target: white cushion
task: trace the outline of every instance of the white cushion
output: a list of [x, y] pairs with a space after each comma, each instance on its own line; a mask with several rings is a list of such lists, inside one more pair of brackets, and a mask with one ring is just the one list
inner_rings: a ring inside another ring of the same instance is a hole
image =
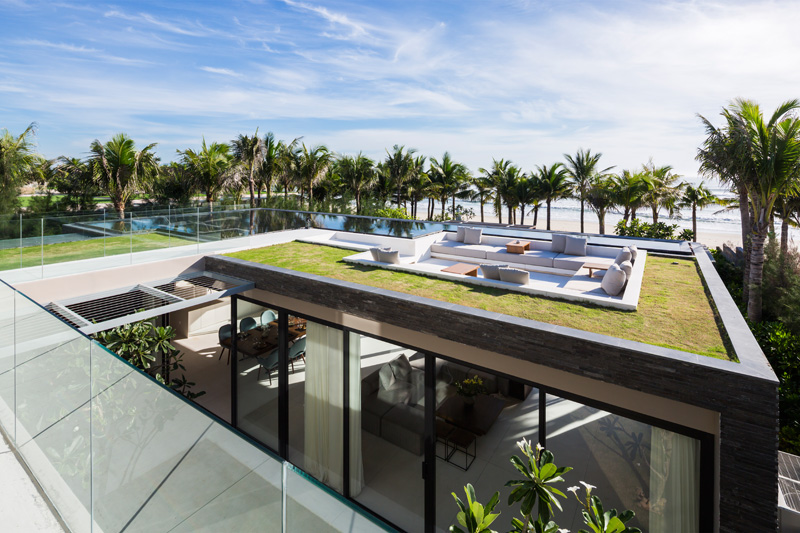
[[464, 244], [470, 244], [477, 245], [481, 244], [482, 228], [465, 228], [464, 235]]
[[586, 250], [588, 239], [585, 237], [571, 236], [567, 236], [564, 251], [566, 255], [582, 256], [586, 256]]
[[508, 265], [491, 264], [481, 264], [480, 267], [481, 270], [485, 279], [489, 279], [500, 280], [499, 269], [502, 267], [507, 269]]
[[377, 253], [379, 261], [392, 264], [400, 264], [399, 255], [399, 251], [395, 251], [382, 249], [379, 249]]
[[517, 284], [524, 285], [528, 283], [530, 279], [529, 272], [525, 270], [510, 268], [500, 268], [499, 270], [500, 280]]
[[389, 363], [383, 365], [379, 371], [379, 378], [380, 388], [384, 390], [388, 390], [392, 388], [396, 381], [394, 374]]
[[394, 374], [395, 380], [403, 382], [410, 381], [410, 376], [412, 368], [408, 359], [404, 353], [390, 362], [389, 364]]
[[567, 235], [563, 234], [552, 234], [551, 251], [557, 253], [564, 253], [566, 242]]
[[611, 265], [608, 270], [602, 278], [601, 287], [606, 293], [612, 296], [618, 295], [622, 290], [626, 282], [626, 274], [617, 263]]
[[634, 262], [637, 258], [638, 253], [638, 249], [636, 245], [632, 245], [628, 247], [630, 252], [632, 256], [631, 261]]
[[630, 279], [632, 271], [632, 263], [629, 261], [624, 261], [618, 265], [624, 271], [626, 275], [626, 279]]
[[619, 264], [625, 261], [631, 261], [632, 257], [632, 253], [628, 247], [623, 247], [618, 253], [616, 257], [614, 263]]
[[457, 229], [456, 241], [460, 242], [464, 242], [466, 226], [458, 226]]

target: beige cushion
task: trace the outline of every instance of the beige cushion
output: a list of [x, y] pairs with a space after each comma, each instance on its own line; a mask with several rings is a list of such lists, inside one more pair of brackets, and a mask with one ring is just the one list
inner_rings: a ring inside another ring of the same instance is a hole
[[456, 241], [460, 242], [464, 242], [466, 226], [458, 226], [457, 229]]
[[399, 255], [399, 251], [395, 251], [382, 249], [379, 249], [377, 253], [378, 255], [378, 260], [382, 262], [394, 264], [400, 264]]
[[637, 258], [638, 253], [638, 249], [636, 245], [631, 245], [630, 247], [629, 245], [629, 250], [632, 256], [631, 261], [634, 263]]
[[499, 268], [507, 268], [509, 265], [487, 264], [480, 264], [480, 270], [482, 271], [484, 279], [489, 279], [500, 280]]
[[499, 268], [500, 281], [508, 282], [523, 285], [527, 284], [530, 279], [529, 272], [525, 270], [510, 268]]
[[632, 257], [632, 253], [628, 247], [623, 247], [618, 253], [616, 257], [614, 263], [619, 264], [625, 261], [631, 261]]
[[630, 279], [632, 271], [632, 263], [629, 261], [623, 261], [623, 262], [619, 264], [620, 268], [624, 271], [626, 275], [626, 279]]
[[388, 390], [392, 388], [396, 381], [394, 374], [391, 367], [389, 363], [383, 365], [379, 371], [379, 378], [380, 388], [384, 390]]
[[566, 255], [582, 256], [586, 256], [586, 251], [588, 239], [585, 237], [571, 236], [567, 236], [564, 251]]
[[464, 244], [470, 244], [479, 245], [481, 242], [482, 228], [465, 228], [464, 235]]
[[601, 287], [606, 293], [612, 296], [618, 295], [622, 290], [626, 282], [626, 274], [617, 263], [611, 265], [608, 270], [602, 278]]
[[561, 234], [553, 234], [552, 237], [551, 248], [550, 252], [560, 253], [564, 253], [566, 244], [567, 235]]

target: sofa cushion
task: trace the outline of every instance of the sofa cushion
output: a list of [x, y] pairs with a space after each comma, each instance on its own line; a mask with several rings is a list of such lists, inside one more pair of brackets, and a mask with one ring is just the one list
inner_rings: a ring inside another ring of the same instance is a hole
[[551, 252], [538, 250], [527, 252], [524, 254], [511, 254], [504, 250], [494, 252], [487, 252], [486, 259], [508, 263], [512, 265], [513, 263], [520, 264], [553, 268], [553, 260], [558, 254]]
[[395, 378], [398, 381], [409, 381], [412, 368], [406, 354], [402, 354], [388, 363], [391, 368]]
[[381, 421], [381, 437], [390, 442], [417, 455], [422, 455], [424, 450], [424, 430], [425, 414], [423, 409], [406, 405], [396, 405], [389, 412], [385, 414]]
[[443, 241], [438, 243], [431, 245], [430, 252], [435, 253], [453, 255], [483, 259], [487, 258], [487, 252], [500, 250], [502, 248], [486, 245], [467, 245], [453, 241]]
[[630, 279], [632, 272], [632, 263], [629, 261], [623, 261], [623, 262], [619, 264], [620, 268], [624, 271], [626, 275], [626, 279]]
[[581, 256], [585, 256], [588, 239], [585, 237], [571, 236], [567, 236], [564, 251], [565, 255]]
[[485, 279], [491, 279], [498, 280], [500, 279], [499, 272], [499, 267], [508, 267], [508, 265], [490, 264], [481, 264], [480, 269]]
[[400, 262], [399, 251], [391, 250], [379, 249], [377, 252], [379, 261], [392, 264], [399, 264]]
[[464, 242], [465, 234], [466, 227], [464, 226], [457, 227], [456, 241], [459, 242]]
[[524, 285], [530, 281], [529, 271], [513, 268], [500, 268], [499, 271], [501, 281]]
[[611, 265], [606, 273], [602, 278], [601, 287], [606, 293], [612, 296], [618, 295], [622, 290], [626, 282], [626, 274], [617, 263]]
[[551, 244], [551, 251], [557, 253], [564, 253], [566, 242], [567, 235], [563, 234], [553, 234]]
[[631, 256], [631, 261], [634, 262], [637, 258], [638, 253], [638, 249], [636, 245], [631, 245], [628, 247], [632, 257]]
[[378, 372], [380, 387], [380, 389], [386, 390], [391, 389], [396, 382], [397, 381], [394, 375], [394, 373], [390, 365], [388, 363], [383, 365]]
[[614, 261], [617, 265], [625, 261], [631, 261], [632, 257], [632, 253], [628, 247], [623, 247], [618, 253]]
[[465, 228], [464, 235], [464, 244], [470, 244], [477, 245], [481, 244], [482, 228], [471, 228], [467, 227], [469, 228]]

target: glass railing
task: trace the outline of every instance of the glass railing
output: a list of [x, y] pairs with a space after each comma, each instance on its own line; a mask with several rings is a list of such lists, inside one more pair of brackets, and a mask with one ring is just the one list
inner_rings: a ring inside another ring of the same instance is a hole
[[62, 321], [7, 284], [0, 282], [0, 425], [69, 529], [74, 532], [105, 531], [191, 532], [200, 531], [391, 531], [386, 527], [300, 471], [206, 414], [181, 396], [163, 386]]

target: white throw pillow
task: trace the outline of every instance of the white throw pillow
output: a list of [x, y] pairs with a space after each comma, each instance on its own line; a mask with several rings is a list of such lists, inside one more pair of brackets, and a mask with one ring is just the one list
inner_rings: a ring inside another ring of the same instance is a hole
[[630, 261], [635, 262], [636, 261], [638, 253], [638, 249], [636, 245], [632, 245], [628, 247], [632, 257]]
[[399, 255], [399, 251], [394, 251], [390, 250], [378, 249], [378, 255], [379, 261], [392, 264], [400, 264]]
[[468, 244], [479, 245], [481, 242], [482, 228], [465, 228], [464, 244]]
[[553, 234], [552, 237], [551, 247], [551, 251], [555, 253], [564, 253], [566, 242], [567, 235], [563, 234]]
[[586, 252], [588, 239], [585, 237], [571, 236], [567, 236], [564, 251], [566, 255], [582, 256], [586, 256]]
[[620, 268], [624, 271], [626, 275], [626, 279], [630, 279], [632, 271], [632, 263], [629, 261], [623, 261], [623, 262], [619, 264]]
[[481, 270], [485, 279], [489, 279], [500, 280], [499, 268], [507, 268], [509, 265], [489, 264], [481, 264], [480, 267]]
[[384, 390], [390, 390], [396, 381], [393, 370], [388, 362], [387, 364], [383, 365], [379, 371], [379, 378], [380, 388]]
[[395, 380], [405, 382], [410, 381], [410, 376], [412, 368], [408, 359], [404, 353], [389, 363], [393, 371]]
[[602, 278], [601, 287], [606, 293], [612, 296], [618, 295], [622, 290], [627, 280], [625, 272], [624, 272], [617, 263], [611, 265], [606, 273]]
[[376, 261], [380, 261], [380, 260], [379, 253], [378, 255], [379, 250], [389, 251], [392, 249], [389, 247], [373, 247], [369, 249], [369, 250], [372, 256], [372, 259]]
[[499, 273], [501, 281], [524, 285], [528, 283], [530, 279], [529, 273], [528, 271], [514, 268], [499, 268]]
[[615, 264], [619, 264], [625, 261], [631, 261], [632, 257], [632, 253], [628, 247], [623, 247], [618, 253], [615, 259]]
[[460, 242], [464, 242], [465, 237], [465, 233], [466, 227], [464, 226], [457, 227], [456, 241]]

